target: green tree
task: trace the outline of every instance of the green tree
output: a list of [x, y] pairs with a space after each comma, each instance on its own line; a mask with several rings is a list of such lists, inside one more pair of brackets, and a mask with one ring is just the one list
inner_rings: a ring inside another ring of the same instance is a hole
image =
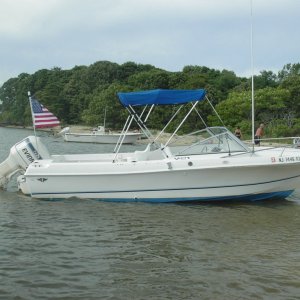
[[[103, 121], [105, 108], [107, 108], [108, 127], [120, 128], [127, 115], [126, 111], [121, 107], [116, 96], [117, 91], [130, 91], [154, 89], [195, 89], [204, 88], [212, 104], [217, 107], [224, 116], [225, 123], [233, 127], [239, 124], [244, 131], [251, 129], [250, 104], [251, 79], [237, 77], [234, 72], [226, 70], [221, 71], [202, 66], [185, 66], [181, 72], [170, 72], [160, 69], [148, 64], [144, 65], [131, 62], [127, 62], [121, 65], [107, 61], [99, 61], [89, 66], [76, 66], [72, 69], [66, 70], [56, 67], [49, 70], [45, 69], [40, 70], [31, 75], [22, 72], [18, 77], [7, 80], [0, 88], [0, 122], [12, 124], [27, 125], [32, 124], [27, 92], [31, 91], [38, 99], [64, 123], [71, 124], [83, 123], [94, 126]], [[300, 122], [300, 64], [287, 64], [277, 76], [272, 71], [263, 71], [258, 75], [254, 77], [255, 83], [256, 120], [268, 122], [268, 130], [281, 127], [283, 131], [286, 125], [289, 130], [296, 131]], [[173, 108], [168, 110], [164, 108], [156, 107], [148, 124], [152, 128], [160, 128], [165, 125]], [[219, 123], [211, 116], [212, 110], [209, 104], [206, 100], [198, 107], [205, 122]], [[184, 124], [183, 131], [192, 130], [200, 124], [197, 115], [191, 115], [191, 119]], [[170, 130], [177, 124], [171, 125]], [[183, 108], [184, 112], [189, 108]]]
[[[255, 92], [255, 120], [257, 120], [257, 124], [262, 122], [266, 124], [270, 135], [274, 129], [280, 123], [282, 119], [286, 119], [286, 124], [290, 124], [287, 118], [287, 110], [285, 104], [285, 99], [289, 97], [290, 95], [289, 91], [285, 89], [273, 88], [267, 88], [261, 89]], [[240, 126], [243, 132], [248, 135], [251, 136], [252, 110], [251, 91], [244, 91], [242, 92], [234, 92], [230, 93], [227, 99], [216, 106], [216, 109], [224, 122], [226, 126], [227, 126], [233, 130], [236, 126]], [[220, 125], [220, 123], [215, 116], [210, 116], [209, 119], [214, 125]]]
[[127, 116], [128, 116], [127, 112], [123, 109], [117, 97], [117, 93], [121, 91], [125, 92], [131, 90], [126, 86], [116, 83], [110, 85], [105, 89], [96, 92], [91, 96], [91, 100], [87, 109], [84, 110], [81, 117], [86, 123], [92, 126], [103, 124], [105, 111], [106, 111], [106, 127], [114, 129], [121, 129], [123, 126]]
[[137, 89], [145, 90], [152, 89], [168, 89], [169, 87], [169, 77], [170, 73], [166, 71], [155, 69], [153, 69], [149, 71], [144, 71], [133, 75], [128, 78], [128, 84], [136, 88]]

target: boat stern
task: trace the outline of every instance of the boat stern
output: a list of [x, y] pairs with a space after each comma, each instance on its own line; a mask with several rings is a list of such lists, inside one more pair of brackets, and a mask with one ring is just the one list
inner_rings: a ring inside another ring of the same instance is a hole
[[19, 177], [18, 175], [17, 182], [18, 190], [22, 192], [22, 193], [26, 195], [30, 195], [31, 194], [28, 186], [26, 182], [26, 177], [24, 175], [20, 175]]

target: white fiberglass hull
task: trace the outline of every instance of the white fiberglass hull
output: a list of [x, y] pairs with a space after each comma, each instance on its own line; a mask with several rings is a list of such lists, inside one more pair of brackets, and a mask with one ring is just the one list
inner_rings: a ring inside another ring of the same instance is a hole
[[146, 161], [120, 161], [113, 163], [109, 161], [84, 161], [83, 156], [81, 162], [76, 161], [54, 162], [50, 160], [39, 161], [30, 165], [19, 183], [23, 192], [37, 198], [67, 198], [72, 197], [106, 199], [112, 201], [134, 201], [157, 202], [226, 200], [233, 199], [258, 200], [276, 197], [286, 197], [300, 186], [300, 158], [298, 152], [287, 153], [288, 158], [298, 157], [299, 161], [278, 160], [275, 153], [271, 161], [269, 156], [263, 156], [251, 157], [247, 155], [223, 157], [219, 154], [209, 155], [199, 155], [160, 160]]
[[[122, 135], [117, 133], [106, 133], [101, 134], [99, 133], [65, 133], [64, 136], [64, 140], [68, 142], [74, 142], [91, 143], [112, 144], [116, 144], [122, 137]], [[127, 133], [124, 139], [123, 144], [132, 144], [136, 142], [142, 135], [143, 134], [137, 133]]]

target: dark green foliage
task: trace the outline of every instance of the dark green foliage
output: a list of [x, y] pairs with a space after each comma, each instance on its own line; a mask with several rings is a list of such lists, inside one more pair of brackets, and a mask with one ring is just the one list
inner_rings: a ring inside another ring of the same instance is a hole
[[[121, 65], [107, 61], [99, 61], [89, 66], [76, 66], [70, 70], [65, 70], [55, 67], [50, 70], [42, 69], [31, 75], [23, 73], [16, 78], [12, 78], [6, 81], [0, 89], [0, 123], [27, 126], [32, 124], [30, 109], [27, 92], [31, 91], [40, 101], [62, 121], [62, 125], [73, 124], [84, 124], [92, 126], [102, 125], [106, 110], [106, 127], [113, 129], [121, 129], [128, 115], [119, 102], [117, 96], [117, 92], [156, 89], [194, 89], [203, 88], [207, 90], [208, 97], [217, 110], [226, 125], [233, 130], [236, 126], [240, 126], [245, 136], [251, 135], [251, 79], [236, 76], [234, 72], [226, 70], [221, 71], [202, 66], [185, 66], [181, 72], [169, 72], [150, 65], [137, 64], [133, 62], [127, 62]], [[254, 76], [255, 96], [255, 121], [260, 122], [265, 122], [267, 126], [266, 133], [270, 135], [296, 135], [300, 133], [300, 64], [287, 64], [277, 75], [270, 71], [263, 70], [260, 75]], [[148, 126], [153, 129], [160, 129], [167, 123], [175, 108], [166, 109], [162, 107], [157, 107], [148, 121]], [[223, 125], [220, 121], [216, 118], [211, 107], [205, 100], [199, 107], [204, 122], [210, 125]], [[179, 133], [190, 131], [203, 127], [203, 123], [194, 111]], [[166, 131], [174, 130], [179, 125], [175, 120]], [[191, 106], [187, 106], [180, 113], [181, 117]]]

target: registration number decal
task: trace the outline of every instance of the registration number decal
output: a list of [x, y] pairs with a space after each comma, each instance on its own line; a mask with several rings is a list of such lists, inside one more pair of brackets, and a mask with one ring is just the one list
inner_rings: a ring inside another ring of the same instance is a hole
[[[279, 157], [278, 160], [280, 162], [300, 162], [300, 156], [292, 156], [288, 157]], [[275, 159], [274, 157], [271, 158], [272, 162], [276, 162], [275, 161]], [[274, 160], [274, 161], [273, 161], [273, 158]]]

